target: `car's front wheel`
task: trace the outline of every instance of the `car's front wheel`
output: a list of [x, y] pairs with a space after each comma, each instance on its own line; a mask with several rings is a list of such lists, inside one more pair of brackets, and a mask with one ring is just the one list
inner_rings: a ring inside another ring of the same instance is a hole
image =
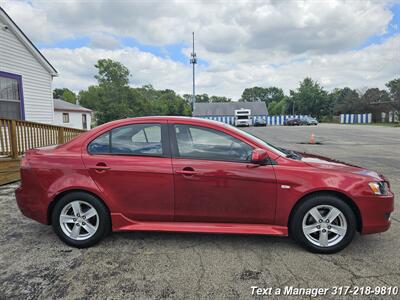
[[354, 235], [356, 228], [356, 221], [354, 213], [347, 203], [338, 197], [331, 195], [316, 195], [305, 199], [296, 210], [293, 215], [290, 226], [290, 232], [293, 238], [301, 245], [312, 252], [323, 253], [335, 253], [345, 248], [351, 241]]
[[83, 248], [92, 246], [99, 242], [109, 231], [110, 227], [110, 219], [108, 210], [102, 202], [92, 195], [82, 192], [71, 192], [73, 193], [67, 194], [57, 201], [52, 212], [52, 223], [54, 230], [61, 240], [72, 247]]

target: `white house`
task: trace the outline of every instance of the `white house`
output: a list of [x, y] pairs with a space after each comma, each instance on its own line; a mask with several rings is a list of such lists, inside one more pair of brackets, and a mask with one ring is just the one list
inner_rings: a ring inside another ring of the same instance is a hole
[[91, 128], [92, 114], [92, 110], [82, 107], [82, 106], [58, 99], [54, 99], [54, 124], [59, 126], [70, 127], [78, 129], [90, 130]]
[[57, 71], [41, 53], [0, 6], [0, 118], [19, 119], [43, 123], [53, 123], [54, 116], [54, 112], [52, 92], [52, 78], [58, 75]]

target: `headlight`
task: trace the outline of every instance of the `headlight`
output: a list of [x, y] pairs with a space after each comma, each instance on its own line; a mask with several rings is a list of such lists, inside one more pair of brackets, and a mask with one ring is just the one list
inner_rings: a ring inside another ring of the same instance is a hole
[[379, 181], [381, 182], [370, 182], [369, 185], [370, 188], [375, 195], [387, 195], [388, 191], [388, 183], [383, 181]]

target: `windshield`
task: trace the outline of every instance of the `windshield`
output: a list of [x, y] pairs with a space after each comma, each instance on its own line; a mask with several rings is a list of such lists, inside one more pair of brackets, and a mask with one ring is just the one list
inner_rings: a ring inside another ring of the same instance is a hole
[[255, 136], [245, 131], [239, 129], [233, 126], [226, 124], [225, 124], [228, 128], [239, 133], [260, 144], [264, 145], [264, 146], [278, 154], [278, 155], [286, 157], [287, 155], [287, 153], [283, 152], [281, 148], [275, 146]]

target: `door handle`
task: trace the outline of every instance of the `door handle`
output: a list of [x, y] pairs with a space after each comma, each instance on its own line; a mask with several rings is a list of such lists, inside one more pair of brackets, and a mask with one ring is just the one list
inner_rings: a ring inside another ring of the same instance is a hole
[[190, 167], [186, 167], [181, 170], [179, 170], [175, 171], [176, 174], [180, 174], [190, 176], [197, 174], [199, 173], [197, 172], [192, 168]]
[[102, 163], [97, 163], [94, 169], [96, 169], [98, 171], [108, 170], [112, 168], [106, 165], [108, 164]]

